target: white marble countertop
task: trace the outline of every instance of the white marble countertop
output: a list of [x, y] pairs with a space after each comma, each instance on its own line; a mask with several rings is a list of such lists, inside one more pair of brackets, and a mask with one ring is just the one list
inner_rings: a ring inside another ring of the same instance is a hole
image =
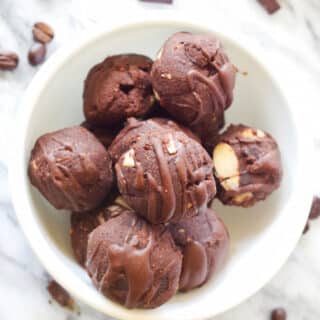
[[[255, 0], [176, 0], [173, 6], [143, 3], [135, 0], [0, 0], [0, 50], [9, 49], [18, 52], [21, 58], [19, 68], [13, 73], [0, 73], [0, 252], [0, 320], [14, 319], [37, 320], [107, 319], [79, 302], [81, 315], [69, 312], [56, 305], [48, 303], [49, 297], [46, 290], [47, 274], [33, 254], [17, 222], [10, 200], [8, 185], [6, 164], [9, 160], [8, 153], [10, 135], [14, 133], [14, 118], [18, 108], [24, 108], [19, 103], [24, 91], [37, 69], [29, 66], [25, 59], [31, 42], [31, 27], [34, 22], [42, 20], [52, 25], [56, 32], [56, 38], [50, 46], [49, 55], [58, 48], [71, 41], [84, 30], [102, 24], [111, 24], [115, 21], [147, 16], [162, 16], [166, 17], [187, 16], [199, 21], [206, 21], [232, 31], [254, 43], [263, 50], [282, 86], [293, 99], [301, 99], [301, 107], [312, 111], [314, 115], [314, 123], [309, 124], [314, 128], [315, 143], [320, 151], [320, 135], [317, 131], [320, 112], [317, 96], [320, 80], [320, 0], [278, 0], [282, 5], [282, 10], [272, 16], [268, 16]], [[320, 258], [318, 254], [320, 239], [320, 219], [312, 223], [310, 232], [302, 237], [296, 249], [288, 261], [270, 283], [250, 299], [234, 309], [214, 319], [219, 320], [268, 319], [270, 310], [280, 305], [287, 309], [290, 320], [320, 320]], [[310, 178], [310, 182], [320, 191], [317, 180], [320, 176], [320, 170], [315, 170], [315, 176]]]

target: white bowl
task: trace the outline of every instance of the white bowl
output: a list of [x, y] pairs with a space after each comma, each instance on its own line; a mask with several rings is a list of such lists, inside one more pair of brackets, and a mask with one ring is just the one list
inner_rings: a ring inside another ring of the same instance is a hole
[[227, 113], [227, 123], [242, 123], [258, 127], [271, 133], [278, 141], [281, 149], [284, 169], [284, 175], [281, 188], [266, 200], [250, 209], [232, 208], [215, 203], [218, 214], [224, 219], [231, 233], [231, 253], [224, 269], [211, 281], [201, 288], [186, 294], [179, 294], [166, 304], [154, 310], [128, 310], [103, 297], [92, 285], [86, 273], [76, 262], [73, 256], [69, 240], [69, 214], [55, 210], [30, 184], [27, 175], [27, 165], [30, 151], [37, 137], [44, 133], [77, 124], [83, 120], [82, 107], [83, 82], [89, 69], [108, 55], [129, 52], [141, 53], [154, 57], [164, 41], [175, 31], [214, 32], [199, 26], [177, 21], [155, 21], [132, 24], [99, 32], [54, 55], [43, 67], [33, 80], [23, 100], [19, 120], [16, 125], [17, 138], [11, 163], [10, 174], [12, 197], [19, 221], [32, 247], [48, 272], [72, 294], [101, 312], [120, 319], [184, 320], [193, 319], [204, 319], [218, 314], [236, 305], [254, 293], [269, 281], [286, 260], [300, 237], [307, 217], [312, 195], [307, 178], [311, 177], [310, 168], [310, 139], [296, 112], [287, 102], [278, 84], [258, 58], [229, 36], [216, 32], [223, 42], [232, 61], [240, 69], [248, 72], [247, 76], [238, 75], [234, 103]]

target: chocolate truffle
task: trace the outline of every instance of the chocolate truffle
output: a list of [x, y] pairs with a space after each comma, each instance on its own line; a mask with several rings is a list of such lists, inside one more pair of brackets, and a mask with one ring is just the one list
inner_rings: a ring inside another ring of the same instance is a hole
[[120, 130], [119, 128], [115, 128], [99, 127], [93, 125], [86, 121], [82, 123], [81, 122], [81, 126], [85, 128], [91, 132], [104, 146], [107, 150]]
[[131, 210], [120, 207], [121, 213], [113, 217], [97, 228], [89, 235], [86, 268], [94, 284], [104, 295], [128, 308], [154, 308], [166, 302], [177, 292], [178, 288], [182, 262], [182, 255], [176, 247], [170, 234], [163, 226], [153, 226], [138, 216]]
[[279, 187], [282, 176], [281, 158], [277, 143], [268, 133], [242, 125], [230, 125], [226, 131], [220, 136], [219, 141], [213, 152], [213, 161], [216, 175], [218, 182], [218, 198], [225, 204], [245, 207], [249, 207], [253, 205], [258, 201], [263, 200], [276, 189]]
[[103, 145], [86, 129], [80, 126], [77, 126], [42, 135], [36, 142], [31, 154], [28, 171], [29, 177], [31, 182], [56, 209], [65, 209], [77, 212], [81, 212], [93, 209], [99, 206], [108, 193], [112, 185], [113, 180], [112, 163], [109, 155]]
[[145, 56], [133, 54], [109, 56], [101, 63], [93, 67], [90, 71], [85, 81], [85, 85], [83, 97], [84, 103], [84, 113], [87, 121], [98, 126], [116, 126], [130, 116], [141, 117], [145, 115], [150, 111], [154, 101], [150, 76], [150, 72], [152, 64], [152, 60]]
[[213, 198], [216, 191], [212, 170], [212, 160], [200, 143], [186, 135], [183, 131], [170, 129], [165, 125], [149, 121], [149, 123], [142, 126], [134, 136], [129, 130], [128, 139], [126, 134], [117, 142], [122, 146], [130, 146], [120, 157], [115, 166], [119, 191], [129, 206], [153, 224], [163, 223], [172, 220], [177, 221], [181, 218], [193, 216]]
[[206, 34], [195, 34], [184, 32], [179, 32], [170, 37], [163, 46], [158, 55], [153, 65], [151, 73], [153, 87], [156, 98], [160, 101], [161, 106], [165, 108], [174, 118], [191, 128], [193, 132], [201, 137], [203, 143], [208, 146], [212, 145], [218, 132], [224, 125], [224, 110], [230, 106], [233, 100], [233, 91], [235, 83], [236, 68], [230, 62], [220, 42], [215, 36]]
[[168, 229], [169, 229], [176, 244], [182, 250], [183, 258], [182, 270], [179, 287], [180, 291], [187, 291], [205, 284], [216, 271], [221, 267], [227, 256], [229, 249], [229, 234], [222, 220], [216, 215], [212, 209], [208, 208], [195, 217], [184, 219], [175, 224], [169, 224]]

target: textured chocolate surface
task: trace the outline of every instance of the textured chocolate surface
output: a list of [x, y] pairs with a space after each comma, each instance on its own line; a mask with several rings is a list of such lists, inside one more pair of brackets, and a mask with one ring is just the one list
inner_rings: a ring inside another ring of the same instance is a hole
[[89, 237], [86, 268], [95, 285], [104, 295], [128, 308], [153, 308], [159, 306], [171, 298], [178, 289], [182, 260], [181, 253], [176, 247], [169, 232], [165, 230], [163, 226], [152, 226], [143, 219], [139, 217], [132, 211], [122, 208], [122, 212], [94, 230]]
[[236, 69], [230, 62], [219, 40], [215, 37], [211, 35], [198, 35], [185, 32], [179, 32], [169, 38], [160, 51], [158, 56], [153, 65], [151, 73], [152, 82], [156, 97], [164, 108], [175, 118], [191, 128], [193, 132], [200, 136], [203, 142], [206, 146], [210, 146], [213, 142], [218, 132], [224, 125], [224, 110], [230, 106], [233, 100], [233, 90], [235, 82]]
[[115, 166], [119, 190], [130, 207], [151, 222], [157, 224], [172, 220], [176, 221], [183, 217], [193, 216], [213, 198], [216, 191], [212, 171], [212, 161], [205, 149], [195, 140], [186, 135], [183, 131], [168, 125], [165, 119], [164, 124], [153, 121], [148, 121], [140, 126], [141, 122], [136, 124], [140, 127], [135, 127], [131, 130], [126, 127], [127, 133], [120, 132], [114, 145], [110, 147], [111, 155], [116, 150], [116, 154], [121, 154]]
[[77, 212], [87, 211], [99, 206], [108, 193], [112, 185], [113, 180], [112, 165], [109, 155], [101, 143], [86, 129], [80, 126], [76, 126], [43, 135], [36, 142], [30, 157], [28, 172], [31, 182], [54, 207], [58, 209], [65, 209]]
[[[281, 158], [277, 143], [270, 135], [261, 130], [255, 129], [241, 125], [230, 125], [226, 131], [219, 137], [219, 143], [215, 148], [213, 154], [213, 159], [215, 167], [215, 172], [218, 182], [218, 197], [224, 204], [248, 207], [252, 206], [258, 201], [263, 200], [276, 189], [279, 187], [282, 176], [282, 171]], [[233, 160], [232, 169], [227, 175], [221, 175], [222, 169], [225, 170], [228, 165], [229, 161], [233, 156], [238, 166], [236, 168]], [[221, 149], [228, 150], [228, 155], [223, 156]], [[220, 155], [221, 161], [217, 160]]]
[[83, 97], [84, 103], [84, 113], [87, 121], [98, 126], [116, 126], [130, 116], [141, 117], [145, 115], [150, 111], [155, 99], [152, 92], [151, 79], [149, 74], [152, 64], [152, 60], [145, 56], [133, 54], [109, 56], [101, 63], [93, 67], [90, 71], [86, 79]]
[[206, 209], [198, 215], [188, 219], [184, 219], [175, 224], [169, 224], [168, 228], [172, 235], [177, 246], [181, 248], [183, 255], [183, 263], [179, 289], [182, 291], [187, 291], [205, 284], [222, 265], [226, 259], [229, 249], [229, 235], [227, 230], [221, 219], [217, 217], [212, 209]]

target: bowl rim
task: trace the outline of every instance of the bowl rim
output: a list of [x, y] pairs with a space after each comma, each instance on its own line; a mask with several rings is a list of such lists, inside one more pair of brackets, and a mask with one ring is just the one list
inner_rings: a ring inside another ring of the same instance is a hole
[[[239, 49], [243, 51], [253, 59], [268, 75], [277, 89], [281, 92], [290, 110], [296, 130], [298, 141], [298, 158], [299, 168], [305, 164], [305, 171], [301, 170], [297, 177], [298, 181], [311, 174], [310, 154], [313, 150], [310, 137], [311, 135], [308, 126], [301, 123], [301, 113], [291, 106], [283, 89], [278, 81], [269, 70], [267, 65], [253, 53], [259, 50], [252, 45], [246, 44], [247, 49], [227, 31], [196, 22], [182, 19], [163, 19], [151, 18], [143, 20], [139, 19], [127, 23], [119, 22], [102, 30], [90, 31], [73, 43], [58, 50], [48, 60], [33, 78], [22, 99], [21, 106], [18, 111], [16, 127], [19, 128], [13, 144], [14, 156], [10, 156], [9, 173], [9, 181], [13, 204], [21, 227], [34, 252], [46, 270], [67, 290], [78, 299], [99, 311], [115, 318], [131, 320], [144, 319], [162, 320], [171, 318], [168, 314], [157, 315], [156, 312], [148, 313], [148, 311], [138, 310], [132, 311], [112, 303], [106, 303], [104, 307], [86, 296], [82, 281], [60, 261], [49, 245], [44, 241], [43, 232], [36, 224], [30, 223], [28, 217], [33, 215], [32, 208], [26, 193], [28, 181], [25, 181], [25, 149], [26, 135], [30, 118], [34, 107], [43, 89], [54, 74], [72, 57], [89, 45], [94, 43], [108, 34], [129, 28], [156, 24], [166, 26], [170, 25], [178, 27], [183, 26], [217, 34], [217, 36], [226, 39]], [[306, 222], [313, 194], [311, 186], [296, 188], [291, 192], [296, 196], [302, 197], [303, 201], [296, 200], [293, 207], [302, 213], [298, 224], [291, 231], [291, 246], [282, 252], [277, 263], [273, 263], [272, 269], [267, 277], [260, 279], [258, 284], [246, 288], [241, 297], [233, 298], [229, 303], [225, 303], [213, 313], [211, 309], [201, 310], [201, 315], [191, 314], [183, 317], [184, 320], [195, 320], [206, 319], [224, 312], [238, 305], [258, 291], [278, 272], [289, 256], [298, 242], [304, 226], [303, 221]], [[308, 118], [305, 113], [303, 119]]]

